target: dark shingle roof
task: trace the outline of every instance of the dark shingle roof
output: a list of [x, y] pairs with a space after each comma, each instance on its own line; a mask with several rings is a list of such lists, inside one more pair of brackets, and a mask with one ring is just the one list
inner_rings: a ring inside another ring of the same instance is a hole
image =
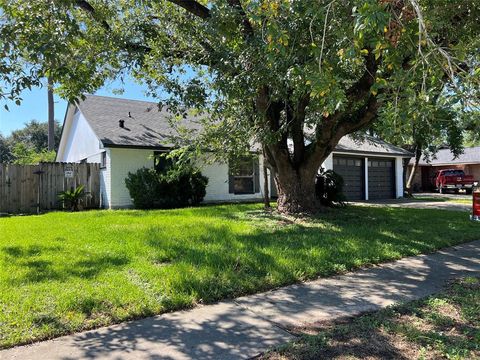
[[[170, 137], [175, 135], [168, 120], [174, 115], [165, 110], [159, 111], [158, 103], [92, 95], [86, 95], [86, 99], [78, 104], [80, 110], [87, 120], [96, 134], [105, 146], [156, 147], [168, 147]], [[358, 153], [379, 153], [389, 155], [411, 156], [410, 152], [372, 137], [367, 137], [361, 142], [347, 136], [342, 138], [334, 151]], [[194, 130], [200, 128], [197, 117], [192, 116], [180, 122], [182, 126]], [[125, 120], [125, 128], [119, 127], [119, 120]]]
[[[167, 147], [171, 145], [171, 136], [175, 135], [169, 121], [173, 114], [164, 109], [160, 112], [157, 103], [92, 95], [86, 95], [85, 100], [79, 102], [77, 106], [85, 117], [95, 133], [105, 146], [157, 147]], [[185, 120], [180, 121], [181, 125], [191, 129], [196, 129], [200, 127], [196, 121], [199, 119], [192, 116]], [[119, 127], [119, 120], [124, 120], [124, 128]]]
[[[433, 159], [428, 163], [423, 157], [419, 164], [422, 165], [446, 165], [463, 164], [480, 163], [480, 147], [471, 147], [469, 148], [465, 148], [463, 154], [459, 155], [459, 157], [455, 159], [453, 153], [448, 149], [443, 149], [438, 151]], [[413, 158], [410, 163], [413, 164]]]
[[335, 148], [335, 151], [340, 152], [345, 152], [370, 153], [401, 156], [410, 157], [413, 155], [410, 152], [401, 148], [385, 142], [377, 138], [369, 136], [363, 136], [363, 140], [358, 140], [353, 138], [349, 136], [344, 136], [339, 142]]

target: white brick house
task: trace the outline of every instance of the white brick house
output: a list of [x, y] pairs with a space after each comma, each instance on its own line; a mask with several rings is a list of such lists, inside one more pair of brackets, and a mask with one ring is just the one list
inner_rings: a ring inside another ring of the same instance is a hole
[[[85, 100], [68, 106], [65, 117], [60, 144], [56, 159], [57, 162], [92, 162], [101, 163], [101, 195], [103, 208], [124, 208], [132, 206], [132, 201], [125, 185], [125, 179], [129, 172], [133, 172], [143, 167], [154, 168], [154, 153], [168, 151], [167, 139], [171, 131], [167, 112], [158, 110], [157, 104], [148, 102], [98, 96], [87, 95]], [[351, 200], [388, 197], [399, 197], [403, 195], [403, 159], [412, 157], [410, 153], [376, 139], [359, 144], [348, 138], [344, 138], [322, 166], [328, 169], [333, 169], [344, 177], [346, 185], [346, 194]], [[257, 160], [252, 163], [250, 172], [248, 163], [240, 176], [231, 176], [228, 163], [198, 164], [202, 172], [209, 180], [204, 201], [209, 202], [242, 201], [262, 200], [264, 192], [263, 182], [260, 178], [260, 170], [263, 166], [263, 158], [259, 155]], [[274, 182], [269, 178], [270, 192], [275, 194]]]

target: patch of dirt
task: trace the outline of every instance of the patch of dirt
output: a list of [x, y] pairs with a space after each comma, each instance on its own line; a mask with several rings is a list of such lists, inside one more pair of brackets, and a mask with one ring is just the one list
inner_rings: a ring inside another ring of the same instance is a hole
[[462, 314], [463, 304], [467, 298], [462, 296], [464, 290], [477, 291], [480, 287], [479, 279], [467, 279], [452, 281], [445, 291], [438, 296], [372, 313], [329, 321], [318, 322], [308, 326], [289, 328], [291, 332], [299, 337], [298, 341], [264, 355], [262, 360], [291, 360], [336, 359], [340, 360], [355, 359], [379, 360], [384, 359], [443, 359], [451, 357], [462, 359], [480, 358], [479, 347], [475, 346], [475, 334], [480, 334], [478, 323], [468, 321]]

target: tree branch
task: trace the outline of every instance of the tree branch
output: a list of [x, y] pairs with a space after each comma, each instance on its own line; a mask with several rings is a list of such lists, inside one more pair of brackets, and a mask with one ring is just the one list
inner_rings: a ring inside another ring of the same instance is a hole
[[203, 19], [206, 19], [210, 17], [210, 11], [208, 8], [194, 0], [167, 0], [170, 2], [178, 6], [183, 8], [192, 14]]
[[349, 100], [352, 103], [363, 100], [370, 92], [370, 87], [374, 84], [375, 80], [375, 75], [378, 68], [379, 60], [380, 59], [376, 60], [372, 49], [367, 49], [369, 52], [369, 54], [365, 56], [365, 71], [361, 78], [351, 87], [346, 91], [346, 95]]
[[[88, 13], [92, 16], [92, 18], [99, 22], [102, 27], [108, 32], [111, 32], [111, 27], [105, 19], [101, 19], [98, 15], [98, 13], [94, 7], [86, 0], [76, 0], [76, 6]], [[124, 44], [125, 50], [144, 53], [148, 53], [152, 50], [150, 47], [140, 44], [132, 42], [125, 42]], [[198, 12], [201, 12], [200, 7], [204, 6], [194, 1], [172, 1], [170, 2], [176, 3], [180, 6], [185, 8], [192, 9]], [[182, 51], [171, 50], [168, 54], [164, 54], [168, 57], [182, 59], [180, 58], [184, 58]], [[213, 51], [211, 47], [207, 49], [207, 43], [204, 42], [200, 44], [209, 51]], [[205, 8], [208, 12], [210, 11], [206, 8]]]
[[291, 113], [290, 127], [290, 131], [293, 142], [294, 148], [293, 160], [294, 166], [298, 167], [304, 159], [305, 153], [304, 119], [306, 115], [305, 110], [309, 103], [310, 97], [307, 95], [299, 101], [296, 109], [287, 108], [287, 114]]
[[342, 118], [339, 122], [337, 129], [337, 133], [343, 137], [343, 136], [359, 130], [363, 128], [370, 123], [375, 119], [377, 115], [377, 111], [380, 105], [378, 101], [376, 96], [370, 95], [370, 96], [365, 106], [362, 107], [355, 112], [350, 116]]
[[103, 19], [99, 19], [94, 7], [87, 1], [85, 0], [77, 0], [76, 3], [77, 6], [90, 14], [95, 20], [99, 21], [102, 26], [105, 30], [110, 31], [111, 29], [108, 23]]
[[239, 13], [242, 19], [243, 32], [247, 37], [253, 35], [253, 28], [250, 22], [247, 17], [246, 13], [241, 4], [240, 0], [228, 0], [229, 5], [236, 9]]
[[354, 132], [363, 128], [372, 122], [376, 117], [379, 104], [376, 97], [370, 94], [370, 97], [365, 105], [352, 114], [347, 114], [344, 113], [335, 115], [335, 121], [327, 121], [333, 119], [328, 119], [318, 126], [321, 128], [318, 132], [316, 141], [310, 145], [308, 149], [310, 153], [306, 163], [305, 167], [318, 167], [333, 150], [343, 136]]

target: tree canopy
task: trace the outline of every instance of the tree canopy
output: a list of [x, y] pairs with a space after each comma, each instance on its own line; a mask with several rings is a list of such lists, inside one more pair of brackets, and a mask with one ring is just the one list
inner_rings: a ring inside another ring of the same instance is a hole
[[[36, 120], [31, 120], [22, 128], [14, 131], [7, 137], [0, 135], [0, 163], [9, 163], [11, 162], [21, 164], [35, 164], [41, 161], [55, 161], [55, 151], [48, 151], [48, 124], [40, 122]], [[56, 150], [60, 141], [61, 133], [61, 127], [59, 122], [55, 120], [55, 129], [54, 133], [55, 145]]]
[[[314, 178], [319, 166], [343, 136], [362, 129], [383, 118], [393, 121], [401, 113], [401, 121], [409, 122], [412, 113], [420, 114], [432, 109], [422, 105], [431, 102], [432, 96], [443, 95], [445, 108], [467, 111], [478, 104], [480, 6], [476, 0], [453, 2], [449, 0], [162, 0], [153, 1], [119, 0], [106, 2], [99, 0], [1, 0], [0, 37], [4, 68], [0, 68], [14, 89], [22, 88], [21, 76], [16, 83], [10, 66], [21, 59], [30, 78], [50, 77], [58, 86], [56, 91], [72, 101], [85, 92], [93, 92], [108, 79], [129, 74], [146, 85], [148, 92], [178, 116], [192, 109], [208, 114], [204, 126], [208, 148], [218, 149], [223, 154], [243, 148], [252, 140], [259, 142], [274, 173], [279, 195], [279, 209], [288, 213], [315, 210]], [[413, 100], [408, 91], [418, 94]], [[414, 111], [399, 111], [409, 107]]]

